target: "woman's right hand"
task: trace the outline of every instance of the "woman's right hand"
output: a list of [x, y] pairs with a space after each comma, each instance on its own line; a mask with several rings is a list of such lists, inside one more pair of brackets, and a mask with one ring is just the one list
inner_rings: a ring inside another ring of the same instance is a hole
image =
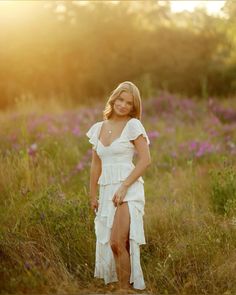
[[91, 204], [91, 208], [94, 212], [96, 210], [97, 212], [98, 208], [98, 204], [99, 206], [97, 198], [92, 198], [90, 204]]

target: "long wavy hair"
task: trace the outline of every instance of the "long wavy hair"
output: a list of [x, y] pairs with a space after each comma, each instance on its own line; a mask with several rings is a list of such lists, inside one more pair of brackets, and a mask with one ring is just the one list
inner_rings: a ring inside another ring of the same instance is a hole
[[139, 90], [137, 86], [133, 83], [129, 81], [126, 81], [121, 83], [112, 91], [110, 96], [107, 101], [105, 107], [103, 111], [103, 120], [106, 120], [110, 118], [112, 114], [113, 110], [113, 106], [115, 101], [120, 94], [125, 91], [125, 92], [130, 93], [133, 97], [133, 108], [129, 115], [134, 118], [141, 120], [142, 110], [141, 98]]

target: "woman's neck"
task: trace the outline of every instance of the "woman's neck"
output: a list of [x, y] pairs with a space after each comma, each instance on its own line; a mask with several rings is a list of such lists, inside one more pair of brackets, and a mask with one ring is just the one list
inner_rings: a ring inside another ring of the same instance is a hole
[[114, 122], [123, 122], [128, 120], [132, 117], [130, 116], [113, 116], [108, 119], [109, 120], [110, 120]]

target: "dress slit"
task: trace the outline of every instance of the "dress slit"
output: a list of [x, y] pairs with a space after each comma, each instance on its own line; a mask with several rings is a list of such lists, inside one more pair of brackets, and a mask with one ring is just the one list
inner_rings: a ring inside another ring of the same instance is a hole
[[[114, 222], [115, 213], [117, 209], [113, 204], [112, 200], [105, 200], [110, 203], [110, 206], [114, 206], [112, 213], [108, 211], [108, 214], [112, 214], [114, 216], [101, 216], [101, 213], [98, 212], [94, 221], [95, 225], [97, 238], [96, 247], [96, 262], [94, 276], [98, 278], [103, 278], [106, 284], [113, 282], [117, 282], [118, 280], [114, 255], [110, 245], [111, 232]], [[145, 289], [145, 285], [143, 277], [143, 274], [140, 263], [140, 244], [145, 244], [145, 241], [142, 240], [142, 224], [139, 223], [142, 219], [142, 214], [138, 208], [139, 204], [135, 201], [126, 201], [127, 203], [130, 217], [129, 236], [129, 252], [131, 271], [129, 281], [135, 289]], [[100, 208], [102, 210], [102, 202]], [[134, 225], [137, 224], [137, 227]]]

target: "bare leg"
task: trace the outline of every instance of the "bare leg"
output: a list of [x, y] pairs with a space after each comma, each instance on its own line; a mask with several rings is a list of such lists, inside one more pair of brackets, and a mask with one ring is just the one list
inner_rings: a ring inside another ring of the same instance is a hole
[[130, 218], [128, 204], [129, 203], [125, 202], [118, 206], [114, 218], [113, 226], [112, 228], [110, 242], [111, 248], [113, 252], [116, 264], [117, 275], [121, 288], [130, 288], [130, 283], [129, 283], [131, 268], [130, 264], [129, 245], [129, 240]]

